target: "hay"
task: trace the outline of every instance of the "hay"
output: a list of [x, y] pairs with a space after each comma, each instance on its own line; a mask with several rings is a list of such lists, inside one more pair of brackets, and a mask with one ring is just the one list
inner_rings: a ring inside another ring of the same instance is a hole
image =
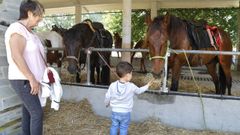
[[[69, 102], [65, 101], [61, 102], [60, 111], [53, 111], [50, 107], [49, 102], [44, 109], [44, 135], [108, 135], [111, 122], [110, 123], [110, 118], [101, 117], [94, 114], [90, 104], [87, 99], [85, 99], [77, 103], [75, 102]], [[145, 121], [141, 123], [137, 123], [131, 122], [129, 129], [129, 135], [235, 135], [232, 133], [225, 133], [206, 131], [191, 131], [183, 129], [175, 128], [164, 125], [158, 121], [153, 118]]]

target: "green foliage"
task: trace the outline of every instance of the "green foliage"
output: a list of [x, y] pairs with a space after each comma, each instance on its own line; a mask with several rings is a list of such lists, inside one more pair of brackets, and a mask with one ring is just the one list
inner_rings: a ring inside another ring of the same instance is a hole
[[166, 14], [164, 13], [168, 12], [173, 15], [174, 15], [183, 19], [190, 20], [199, 20], [203, 19], [207, 21], [210, 26], [217, 26], [222, 28], [227, 32], [229, 33], [232, 40], [234, 46], [236, 46], [238, 42], [237, 30], [238, 22], [236, 21], [237, 19], [238, 9], [236, 8], [216, 8], [212, 9], [162, 9], [158, 11], [158, 14], [161, 15]]
[[103, 20], [104, 25], [105, 23], [105, 28], [107, 29], [112, 33], [116, 32], [121, 33], [122, 31], [122, 12], [116, 12], [114, 13], [109, 13], [104, 15]]
[[60, 27], [65, 28], [67, 29], [74, 25], [75, 21], [74, 23], [75, 16], [73, 15], [56, 15], [52, 16], [45, 16], [43, 19], [36, 28], [35, 30], [38, 31], [49, 31], [51, 30], [53, 25], [62, 26]]
[[[137, 42], [139, 40], [143, 38], [146, 31], [147, 26], [146, 25], [144, 22], [145, 20], [145, 16], [147, 12], [146, 10], [135, 10], [134, 12], [133, 10], [131, 17], [132, 15], [132, 31], [131, 36], [132, 34], [132, 40], [133, 42]], [[105, 15], [103, 20], [106, 25], [107, 29], [109, 29], [112, 33], [116, 32], [120, 33], [121, 36], [122, 34], [122, 12], [117, 12], [115, 13], [107, 14]]]
[[[168, 12], [174, 15], [187, 20], [199, 20], [203, 19], [207, 21], [210, 25], [214, 25], [219, 26], [229, 33], [235, 47], [238, 42], [237, 29], [238, 25], [237, 18], [238, 10], [240, 9], [234, 8], [215, 8], [213, 9], [162, 9], [158, 10], [158, 15], [162, 15]], [[86, 19], [90, 19], [94, 21], [102, 22], [107, 30], [109, 30], [111, 33], [116, 32], [122, 34], [122, 11], [117, 11], [115, 12], [97, 13], [82, 14], [82, 20]], [[51, 26], [55, 24], [64, 28], [69, 28], [74, 25], [75, 21], [73, 20], [75, 19], [74, 15], [63, 15], [59, 15], [51, 16], [46, 16], [36, 29], [38, 31], [46, 31], [51, 30]], [[144, 37], [147, 27], [145, 23], [145, 15], [150, 13], [146, 10], [133, 10], [132, 13], [132, 41], [136, 42], [140, 39]]]

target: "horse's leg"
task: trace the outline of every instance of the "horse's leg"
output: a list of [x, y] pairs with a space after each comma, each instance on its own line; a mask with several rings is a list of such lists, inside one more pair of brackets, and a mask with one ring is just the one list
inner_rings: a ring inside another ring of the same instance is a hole
[[94, 65], [90, 65], [90, 82], [93, 84], [95, 84], [95, 66]]
[[181, 63], [177, 60], [175, 60], [175, 62], [172, 68], [172, 78], [171, 89], [169, 90], [176, 91], [178, 90], [179, 81], [181, 70]]
[[101, 84], [104, 85], [109, 85], [110, 81], [110, 70], [108, 66], [106, 65], [104, 66], [102, 66], [101, 77], [101, 82], [102, 80]]
[[207, 64], [206, 65], [207, 69], [209, 74], [211, 75], [213, 82], [215, 86], [216, 94], [222, 94], [219, 88], [219, 81], [216, 71], [216, 62], [211, 62]]
[[133, 62], [133, 58], [134, 58], [135, 53], [134, 51], [131, 55], [131, 64]]
[[121, 52], [117, 51], [117, 58], [121, 57], [120, 56], [119, 52], [120, 53]]
[[77, 72], [76, 75], [76, 82], [79, 83], [81, 82], [80, 74]]
[[228, 95], [231, 95], [232, 79], [231, 72], [231, 64], [229, 63], [225, 63], [223, 62], [219, 64], [219, 76], [220, 84], [220, 88], [224, 95], [226, 91], [226, 85], [228, 89]]
[[96, 66], [97, 78], [97, 84], [100, 84], [100, 67], [98, 66]]
[[140, 65], [141, 63], [140, 68], [141, 66], [141, 70], [144, 74], [145, 73], [147, 72], [145, 64], [144, 57], [142, 57], [140, 63], [141, 61]]

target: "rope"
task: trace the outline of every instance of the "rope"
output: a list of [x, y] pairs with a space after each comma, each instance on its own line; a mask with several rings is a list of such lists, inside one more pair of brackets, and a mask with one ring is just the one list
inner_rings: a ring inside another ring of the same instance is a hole
[[186, 53], [184, 49], [183, 48], [185, 58], [186, 58], [187, 63], [190, 71], [193, 78], [194, 84], [196, 85], [200, 99], [201, 103], [203, 117], [204, 121], [204, 125], [205, 129], [207, 128], [206, 124], [206, 120], [205, 115], [204, 106], [202, 96], [202, 92], [199, 86], [196, 81], [191, 67], [188, 59]]
[[98, 50], [97, 52], [100, 57], [108, 67], [113, 74], [118, 78], [121, 78], [116, 74], [117, 73], [113, 71], [110, 66], [99, 52]]
[[84, 21], [83, 23], [88, 24], [88, 25], [93, 32], [95, 32], [95, 30], [92, 25], [92, 22], [88, 21]]

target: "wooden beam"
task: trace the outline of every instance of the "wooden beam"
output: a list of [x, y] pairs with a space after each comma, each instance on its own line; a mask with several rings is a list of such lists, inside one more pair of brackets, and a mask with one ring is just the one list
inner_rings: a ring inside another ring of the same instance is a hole
[[75, 8], [75, 22], [76, 24], [81, 22], [82, 20], [81, 19], [82, 13], [82, 9], [81, 5], [76, 5]]
[[[237, 20], [238, 24], [237, 22], [238, 26], [238, 38], [239, 40], [240, 38], [240, 11], [238, 8], [238, 13], [237, 18], [238, 16]], [[237, 71], [240, 71], [240, 55], [239, 55], [235, 58], [237, 58], [237, 63], [236, 67]], [[236, 49], [238, 50], [236, 51], [240, 51], [240, 41], [238, 40], [238, 44]], [[240, 1], [239, 2], [240, 4]]]
[[160, 1], [162, 0], [158, 1], [158, 8], [220, 8], [235, 7], [239, 7], [239, 2], [236, 0], [223, 0], [225, 1], [221, 0], [215, 1], [216, 0], [207, 1], [203, 0], [199, 1], [188, 0], [182, 1]]
[[[131, 48], [131, 10], [132, 0], [123, 0], [123, 16], [122, 37], [122, 48]], [[123, 61], [128, 61], [129, 63], [131, 59], [130, 52], [121, 52], [122, 55], [121, 56]]]

